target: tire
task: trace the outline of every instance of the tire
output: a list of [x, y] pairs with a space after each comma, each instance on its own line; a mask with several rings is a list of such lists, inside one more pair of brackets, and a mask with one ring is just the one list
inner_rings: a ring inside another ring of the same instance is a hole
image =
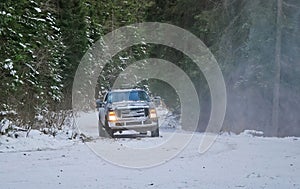
[[98, 129], [100, 138], [101, 137], [106, 137], [107, 139], [108, 135], [103, 126], [103, 125], [99, 119]]
[[106, 119], [105, 122], [105, 132], [108, 136], [107, 137], [115, 138], [114, 137], [114, 131], [110, 128], [108, 127], [108, 123]]
[[108, 128], [106, 130], [109, 136], [109, 137], [114, 138], [114, 133], [112, 129]]
[[157, 128], [153, 131], [151, 131], [151, 137], [159, 137], [159, 128], [157, 125]]

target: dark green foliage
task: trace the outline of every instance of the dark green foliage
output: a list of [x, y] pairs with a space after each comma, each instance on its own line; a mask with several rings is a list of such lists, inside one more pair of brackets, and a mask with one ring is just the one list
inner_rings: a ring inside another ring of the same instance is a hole
[[[294, 0], [200, 0], [148, 0], [144, 1], [136, 0], [52, 0], [48, 1], [38, 0], [27, 1], [23, 0], [17, 1], [8, 0], [0, 3], [0, 78], [1, 94], [0, 102], [1, 120], [5, 111], [14, 111], [18, 114], [9, 115], [28, 124], [33, 124], [35, 115], [47, 110], [70, 109], [73, 78], [82, 57], [90, 46], [106, 34], [120, 27], [130, 24], [147, 21], [164, 22], [173, 24], [188, 30], [198, 37], [208, 46], [215, 56], [223, 72], [227, 87], [228, 97], [227, 113], [223, 129], [238, 132], [247, 129], [263, 130], [268, 135], [299, 135], [299, 87], [299, 43], [300, 20], [299, 3]], [[110, 88], [119, 74], [130, 64], [145, 58], [160, 58], [168, 60], [174, 63], [186, 72], [194, 83], [198, 93], [201, 106], [201, 120], [199, 124], [199, 130], [204, 132], [210, 113], [210, 91], [205, 78], [202, 73], [190, 59], [180, 52], [165, 46], [147, 44], [134, 46], [118, 53], [104, 69], [99, 77], [95, 97], [98, 98], [106, 90]], [[151, 90], [154, 95], [160, 95], [165, 99], [168, 106], [175, 110], [180, 110], [180, 102], [175, 91], [169, 86], [157, 80], [142, 81], [139, 86]]]
[[1, 82], [0, 101], [0, 110], [8, 111], [13, 110], [18, 113], [18, 119], [26, 123], [31, 124], [38, 109], [50, 108], [54, 104], [61, 100], [61, 87], [62, 89], [61, 75], [62, 71], [59, 65], [61, 63], [62, 53], [64, 48], [61, 44], [61, 34], [56, 23], [56, 12], [52, 11], [53, 6], [50, 1], [47, 5], [40, 1], [20, 1], [16, 3], [10, 0], [0, 4], [1, 9], [0, 20], [1, 24], [0, 36], [1, 46], [0, 67], [1, 73], [0, 78]]
[[62, 61], [63, 77], [64, 89], [63, 87], [64, 97], [65, 97], [61, 108], [67, 109], [71, 108], [71, 94], [73, 83], [74, 76], [81, 59], [88, 47], [87, 27], [86, 18], [86, 12], [85, 5], [83, 0], [59, 0], [57, 10], [58, 8], [58, 24], [62, 34], [62, 40], [65, 47], [64, 60]]

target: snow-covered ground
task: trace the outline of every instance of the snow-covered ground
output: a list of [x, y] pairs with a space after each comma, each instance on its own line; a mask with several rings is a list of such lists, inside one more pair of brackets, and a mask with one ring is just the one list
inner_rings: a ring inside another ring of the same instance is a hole
[[26, 133], [18, 132], [19, 136], [16, 138], [14, 137], [0, 136], [0, 153], [9, 153], [22, 152], [39, 151], [52, 150], [56, 150], [60, 148], [68, 147], [77, 143], [73, 140], [69, 140], [67, 135], [58, 135], [55, 137], [43, 134], [39, 131], [35, 130], [33, 130], [29, 132], [28, 136], [26, 136]]
[[[135, 135], [128, 138], [123, 136], [115, 139], [105, 139], [97, 136], [97, 121], [96, 112], [88, 113], [76, 121], [81, 131], [93, 137], [93, 140], [84, 144], [79, 141], [72, 141], [62, 138], [53, 138], [35, 133], [25, 139], [19, 140], [0, 136], [0, 177], [1, 183], [0, 188], [46, 188], [76, 188], [80, 189], [85, 188], [195, 188], [209, 189], [230, 188], [265, 188], [276, 189], [291, 188], [300, 189], [300, 138], [291, 137], [287, 138], [268, 138], [253, 136], [253, 132], [245, 132], [239, 135], [221, 134], [211, 148], [204, 154], [198, 153], [198, 147], [204, 134], [198, 133], [194, 134], [186, 132], [178, 132], [180, 137], [193, 136], [189, 144], [174, 158], [164, 161], [160, 165], [148, 168], [126, 168], [109, 162], [103, 159], [96, 153], [94, 148], [116, 151], [122, 152], [126, 148], [145, 148], [158, 147], [159, 151], [151, 155], [158, 158], [161, 153], [168, 153], [174, 151], [174, 146], [159, 148], [162, 144], [169, 140], [176, 132], [174, 124], [170, 123], [171, 119], [163, 123], [162, 119], [161, 137], [157, 138]], [[166, 112], [162, 112], [163, 116], [171, 117]], [[115, 160], [125, 160], [121, 156]], [[147, 161], [147, 156], [142, 158]]]

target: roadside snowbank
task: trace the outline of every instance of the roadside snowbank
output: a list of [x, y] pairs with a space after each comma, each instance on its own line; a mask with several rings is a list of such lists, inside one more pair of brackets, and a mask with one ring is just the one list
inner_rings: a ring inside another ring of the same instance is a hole
[[9, 152], [15, 152], [36, 151], [49, 150], [60, 149], [60, 148], [72, 145], [76, 143], [76, 140], [70, 140], [68, 134], [64, 132], [59, 133], [54, 137], [50, 135], [47, 135], [37, 130], [31, 130], [28, 134], [28, 136], [26, 132], [17, 132], [14, 137], [9, 137], [5, 135], [0, 136], [0, 153]]

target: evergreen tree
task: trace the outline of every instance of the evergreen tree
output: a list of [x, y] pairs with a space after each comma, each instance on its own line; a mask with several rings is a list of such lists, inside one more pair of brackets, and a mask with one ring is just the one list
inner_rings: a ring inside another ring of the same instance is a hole
[[64, 62], [61, 67], [63, 70], [64, 97], [64, 108], [71, 108], [71, 93], [74, 75], [82, 57], [87, 49], [88, 45], [87, 31], [86, 16], [86, 12], [85, 5], [83, 0], [59, 0], [59, 4], [58, 9], [59, 13], [58, 23], [62, 33], [62, 40], [65, 47], [64, 58]]
[[9, 0], [0, 4], [1, 10], [0, 19], [1, 31], [0, 29], [1, 51], [0, 62], [1, 76], [1, 96], [6, 97], [0, 99], [0, 109], [8, 111], [11, 110], [17, 111], [18, 117], [26, 123], [32, 123], [35, 115], [39, 109], [47, 108], [54, 104], [61, 99], [61, 90], [62, 86], [61, 79], [61, 70], [59, 66], [61, 59], [63, 49], [61, 43], [61, 34], [57, 26], [55, 14], [51, 4], [44, 4], [43, 1], [30, 1], [22, 0], [17, 3]]

